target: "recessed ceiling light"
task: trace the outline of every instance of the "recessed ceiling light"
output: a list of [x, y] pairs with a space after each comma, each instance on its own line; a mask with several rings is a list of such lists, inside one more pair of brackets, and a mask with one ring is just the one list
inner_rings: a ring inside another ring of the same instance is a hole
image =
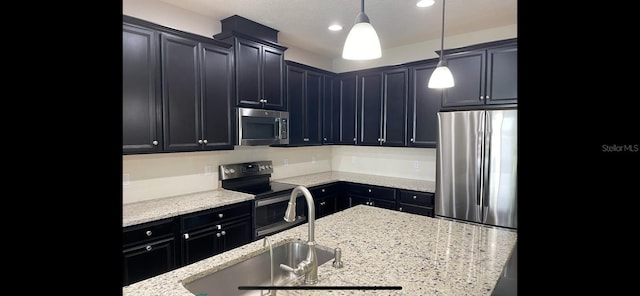
[[428, 7], [433, 5], [435, 1], [433, 0], [419, 0], [416, 5], [416, 6], [421, 7]]
[[328, 29], [332, 31], [338, 31], [342, 30], [342, 26], [335, 24], [328, 27]]

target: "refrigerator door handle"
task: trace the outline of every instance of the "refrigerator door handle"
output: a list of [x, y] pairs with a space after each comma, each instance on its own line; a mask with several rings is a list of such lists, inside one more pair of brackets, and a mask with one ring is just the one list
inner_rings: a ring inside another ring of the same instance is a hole
[[490, 162], [491, 151], [492, 137], [492, 120], [490, 112], [485, 112], [486, 116], [486, 124], [485, 122], [486, 129], [484, 143], [485, 143], [483, 151], [483, 184], [485, 184], [482, 192], [483, 198], [482, 205], [483, 209], [482, 216], [482, 222], [487, 224], [489, 202], [490, 198], [489, 193], [490, 183], [490, 171], [491, 167]]
[[477, 209], [477, 213], [476, 217], [482, 217], [483, 212], [481, 207], [484, 197], [484, 166], [484, 152], [486, 145], [485, 141], [486, 117], [486, 112], [481, 112], [478, 127], [478, 139], [477, 158], [477, 168], [478, 172], [477, 177], [477, 191], [476, 195], [477, 197], [476, 204], [478, 205]]

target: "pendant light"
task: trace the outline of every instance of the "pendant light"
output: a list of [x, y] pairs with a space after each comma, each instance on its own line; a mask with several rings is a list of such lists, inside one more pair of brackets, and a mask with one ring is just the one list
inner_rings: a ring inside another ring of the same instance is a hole
[[342, 57], [345, 59], [354, 60], [367, 60], [381, 58], [381, 48], [379, 39], [367, 16], [364, 11], [364, 0], [361, 0], [361, 11], [356, 18], [354, 26], [351, 29], [346, 39], [343, 49]]
[[432, 74], [429, 80], [428, 85], [429, 88], [448, 88], [454, 86], [454, 80], [451, 72], [447, 66], [446, 62], [444, 59], [444, 30], [445, 8], [445, 0], [443, 0], [442, 15], [442, 26], [441, 45], [440, 58], [436, 68]]

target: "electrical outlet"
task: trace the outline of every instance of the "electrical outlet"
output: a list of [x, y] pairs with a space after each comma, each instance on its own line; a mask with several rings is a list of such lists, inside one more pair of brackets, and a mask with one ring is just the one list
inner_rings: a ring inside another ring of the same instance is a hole
[[130, 183], [130, 174], [123, 174], [123, 186], [129, 185]]
[[212, 166], [210, 165], [208, 165], [204, 167], [204, 175], [207, 176], [208, 176], [212, 174]]
[[284, 159], [284, 166], [288, 166], [288, 162], [289, 164], [288, 160], [289, 159]]
[[414, 170], [415, 169], [419, 169], [419, 161], [415, 160], [413, 163]]

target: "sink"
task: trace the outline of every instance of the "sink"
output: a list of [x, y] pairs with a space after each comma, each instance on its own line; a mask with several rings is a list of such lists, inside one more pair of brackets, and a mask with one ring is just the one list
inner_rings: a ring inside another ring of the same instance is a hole
[[[239, 286], [271, 286], [270, 259], [270, 254], [268, 246], [263, 252], [225, 268], [193, 281], [182, 284], [192, 293], [199, 296], [211, 296], [222, 295], [226, 296], [235, 295], [241, 295], [245, 296], [254, 295], [261, 295], [261, 290], [238, 290]], [[278, 265], [283, 264], [295, 267], [300, 262], [306, 259], [308, 247], [305, 242], [299, 241], [294, 241], [273, 247], [273, 286], [288, 286], [297, 285], [297, 277], [292, 273], [282, 270]], [[316, 253], [319, 266], [333, 259], [334, 255], [331, 248], [316, 245]]]

